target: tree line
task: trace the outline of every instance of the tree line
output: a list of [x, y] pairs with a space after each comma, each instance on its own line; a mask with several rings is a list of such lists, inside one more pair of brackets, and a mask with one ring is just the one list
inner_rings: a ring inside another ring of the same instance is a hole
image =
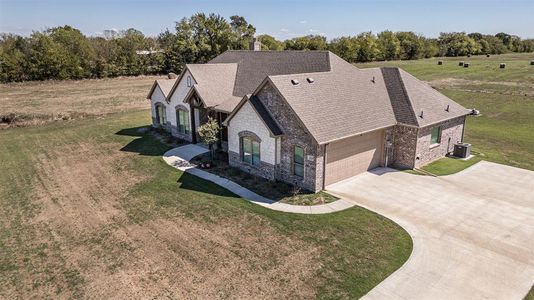
[[[240, 16], [232, 16], [228, 20], [217, 14], [197, 13], [176, 23], [172, 31], [168, 29], [156, 37], [150, 37], [133, 28], [122, 31], [106, 31], [100, 37], [88, 37], [75, 28], [68, 26], [55, 27], [42, 31], [35, 31], [28, 37], [4, 33], [0, 37], [0, 82], [12, 82], [33, 80], [98, 78], [158, 74], [173, 72], [178, 74], [185, 63], [204, 63], [225, 51], [248, 49], [257, 29]], [[400, 32], [384, 31], [377, 34], [370, 32], [364, 32], [354, 36], [343, 36], [329, 41], [322, 35], [309, 35], [281, 41], [267, 34], [256, 36], [262, 43], [263, 50], [330, 50], [349, 62], [363, 62], [404, 59], [408, 60], [441, 56], [457, 56], [485, 54], [500, 54], [508, 52], [534, 52], [534, 39], [524, 40], [517, 36], [504, 33], [493, 35], [460, 32], [448, 33], [441, 33], [438, 38], [428, 38], [413, 32]]]

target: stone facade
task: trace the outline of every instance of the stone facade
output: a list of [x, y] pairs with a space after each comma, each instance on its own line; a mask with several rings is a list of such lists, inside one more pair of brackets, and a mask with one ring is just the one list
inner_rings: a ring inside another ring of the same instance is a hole
[[[445, 156], [453, 151], [456, 143], [462, 142], [463, 138], [463, 131], [465, 124], [465, 116], [451, 119], [435, 125], [424, 127], [419, 129], [418, 134], [417, 145], [415, 157], [415, 167], [418, 168], [423, 166]], [[431, 129], [437, 126], [441, 128], [440, 144], [431, 145]]]
[[[322, 157], [323, 153], [323, 147], [318, 145], [310, 134], [306, 131], [296, 115], [285, 101], [279, 94], [270, 84], [266, 84], [258, 93], [257, 96], [283, 130], [284, 134], [280, 140], [279, 158], [275, 168], [275, 178], [291, 184], [295, 184], [304, 189], [312, 191], [318, 191], [322, 189], [323, 175], [323, 161]], [[293, 155], [295, 146], [301, 146], [304, 150], [304, 177], [294, 176], [293, 163]]]
[[[421, 128], [411, 127], [400, 125], [394, 126], [392, 133], [393, 145], [392, 152], [389, 153], [388, 164], [396, 168], [405, 169], [419, 168], [445, 156], [454, 150], [454, 144], [462, 141], [463, 137], [463, 130], [465, 122], [465, 116], [452, 119], [434, 125]], [[441, 128], [440, 143], [431, 146], [431, 130], [438, 125]]]
[[393, 128], [393, 149], [392, 153], [389, 153], [391, 160], [392, 161], [387, 163], [396, 168], [403, 169], [410, 169], [414, 168], [416, 147], [417, 141], [417, 133], [418, 129], [414, 127], [410, 127], [401, 125], [398, 125]]
[[265, 178], [271, 180], [275, 180], [275, 166], [271, 164], [261, 161], [259, 166], [254, 165], [243, 162], [241, 154], [231, 151], [228, 152], [229, 165], [240, 169], [251, 174]]

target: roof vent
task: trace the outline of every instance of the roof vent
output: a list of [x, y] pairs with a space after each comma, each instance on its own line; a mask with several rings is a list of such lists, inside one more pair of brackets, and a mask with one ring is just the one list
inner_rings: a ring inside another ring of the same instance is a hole
[[308, 83], [314, 83], [314, 79], [310, 77], [306, 79]]
[[299, 81], [296, 79], [292, 79], [291, 82], [293, 85], [299, 85]]
[[371, 82], [375, 83], [375, 76], [373, 76]]
[[448, 112], [450, 111], [450, 105], [447, 105], [446, 109], [444, 110]]
[[421, 111], [420, 116], [420, 118], [424, 118], [424, 113], [425, 112]]

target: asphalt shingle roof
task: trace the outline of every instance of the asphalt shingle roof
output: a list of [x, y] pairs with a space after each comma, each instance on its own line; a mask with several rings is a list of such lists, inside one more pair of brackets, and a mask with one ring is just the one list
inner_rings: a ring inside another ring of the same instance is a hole
[[329, 51], [256, 51], [245, 50], [241, 51], [226, 51], [209, 62], [208, 64], [219, 63], [236, 63], [238, 66], [233, 93], [234, 96], [242, 97], [253, 92], [267, 76], [272, 75], [293, 74], [302, 73], [323, 72], [330, 71], [330, 66]]
[[[352, 66], [340, 64], [337, 69], [335, 65], [332, 72], [274, 76], [268, 77], [280, 92], [301, 120], [304, 125], [319, 144], [327, 143], [357, 134], [395, 125], [396, 121], [383, 78], [379, 69], [358, 69]], [[298, 86], [291, 83], [293, 79], [299, 80]], [[307, 82], [308, 77], [313, 77], [314, 83]]]
[[[366, 132], [401, 124], [423, 127], [442, 121], [468, 114], [468, 110], [401, 69], [395, 68], [382, 68], [358, 69], [329, 51], [227, 51], [206, 64], [189, 64], [187, 67], [196, 81], [195, 88], [207, 106], [228, 112], [233, 111], [245, 95], [253, 93], [267, 77], [280, 92], [318, 143], [323, 144]], [[272, 131], [278, 131], [276, 123], [258, 99], [254, 95], [249, 99]], [[292, 80], [299, 80], [299, 85], [293, 85]], [[307, 78], [313, 78], [313, 83], [308, 83]]]
[[239, 101], [242, 97], [235, 97], [232, 92], [234, 88], [237, 69], [239, 67], [234, 63], [225, 63], [223, 64], [187, 64], [186, 67], [196, 81], [195, 88], [197, 92], [204, 102], [207, 107], [214, 107], [228, 100], [235, 100]]

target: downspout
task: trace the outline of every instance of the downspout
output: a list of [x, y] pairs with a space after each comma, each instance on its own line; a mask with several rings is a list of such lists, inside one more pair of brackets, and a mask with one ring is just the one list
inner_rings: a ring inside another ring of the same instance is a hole
[[463, 143], [464, 141], [464, 135], [465, 131], [466, 121], [467, 116], [464, 116], [463, 120], [464, 118], [464, 120], [463, 124], [462, 129], [461, 141], [459, 142]]
[[413, 168], [416, 168], [417, 154], [418, 150], [417, 152], [417, 147], [418, 143], [419, 135], [420, 128], [417, 128], [416, 132], [415, 141], [415, 148], [414, 159], [414, 163]]
[[324, 145], [323, 158], [323, 178], [322, 189], [325, 190], [326, 188], [326, 170], [327, 152], [327, 146], [329, 145], [328, 143]]

